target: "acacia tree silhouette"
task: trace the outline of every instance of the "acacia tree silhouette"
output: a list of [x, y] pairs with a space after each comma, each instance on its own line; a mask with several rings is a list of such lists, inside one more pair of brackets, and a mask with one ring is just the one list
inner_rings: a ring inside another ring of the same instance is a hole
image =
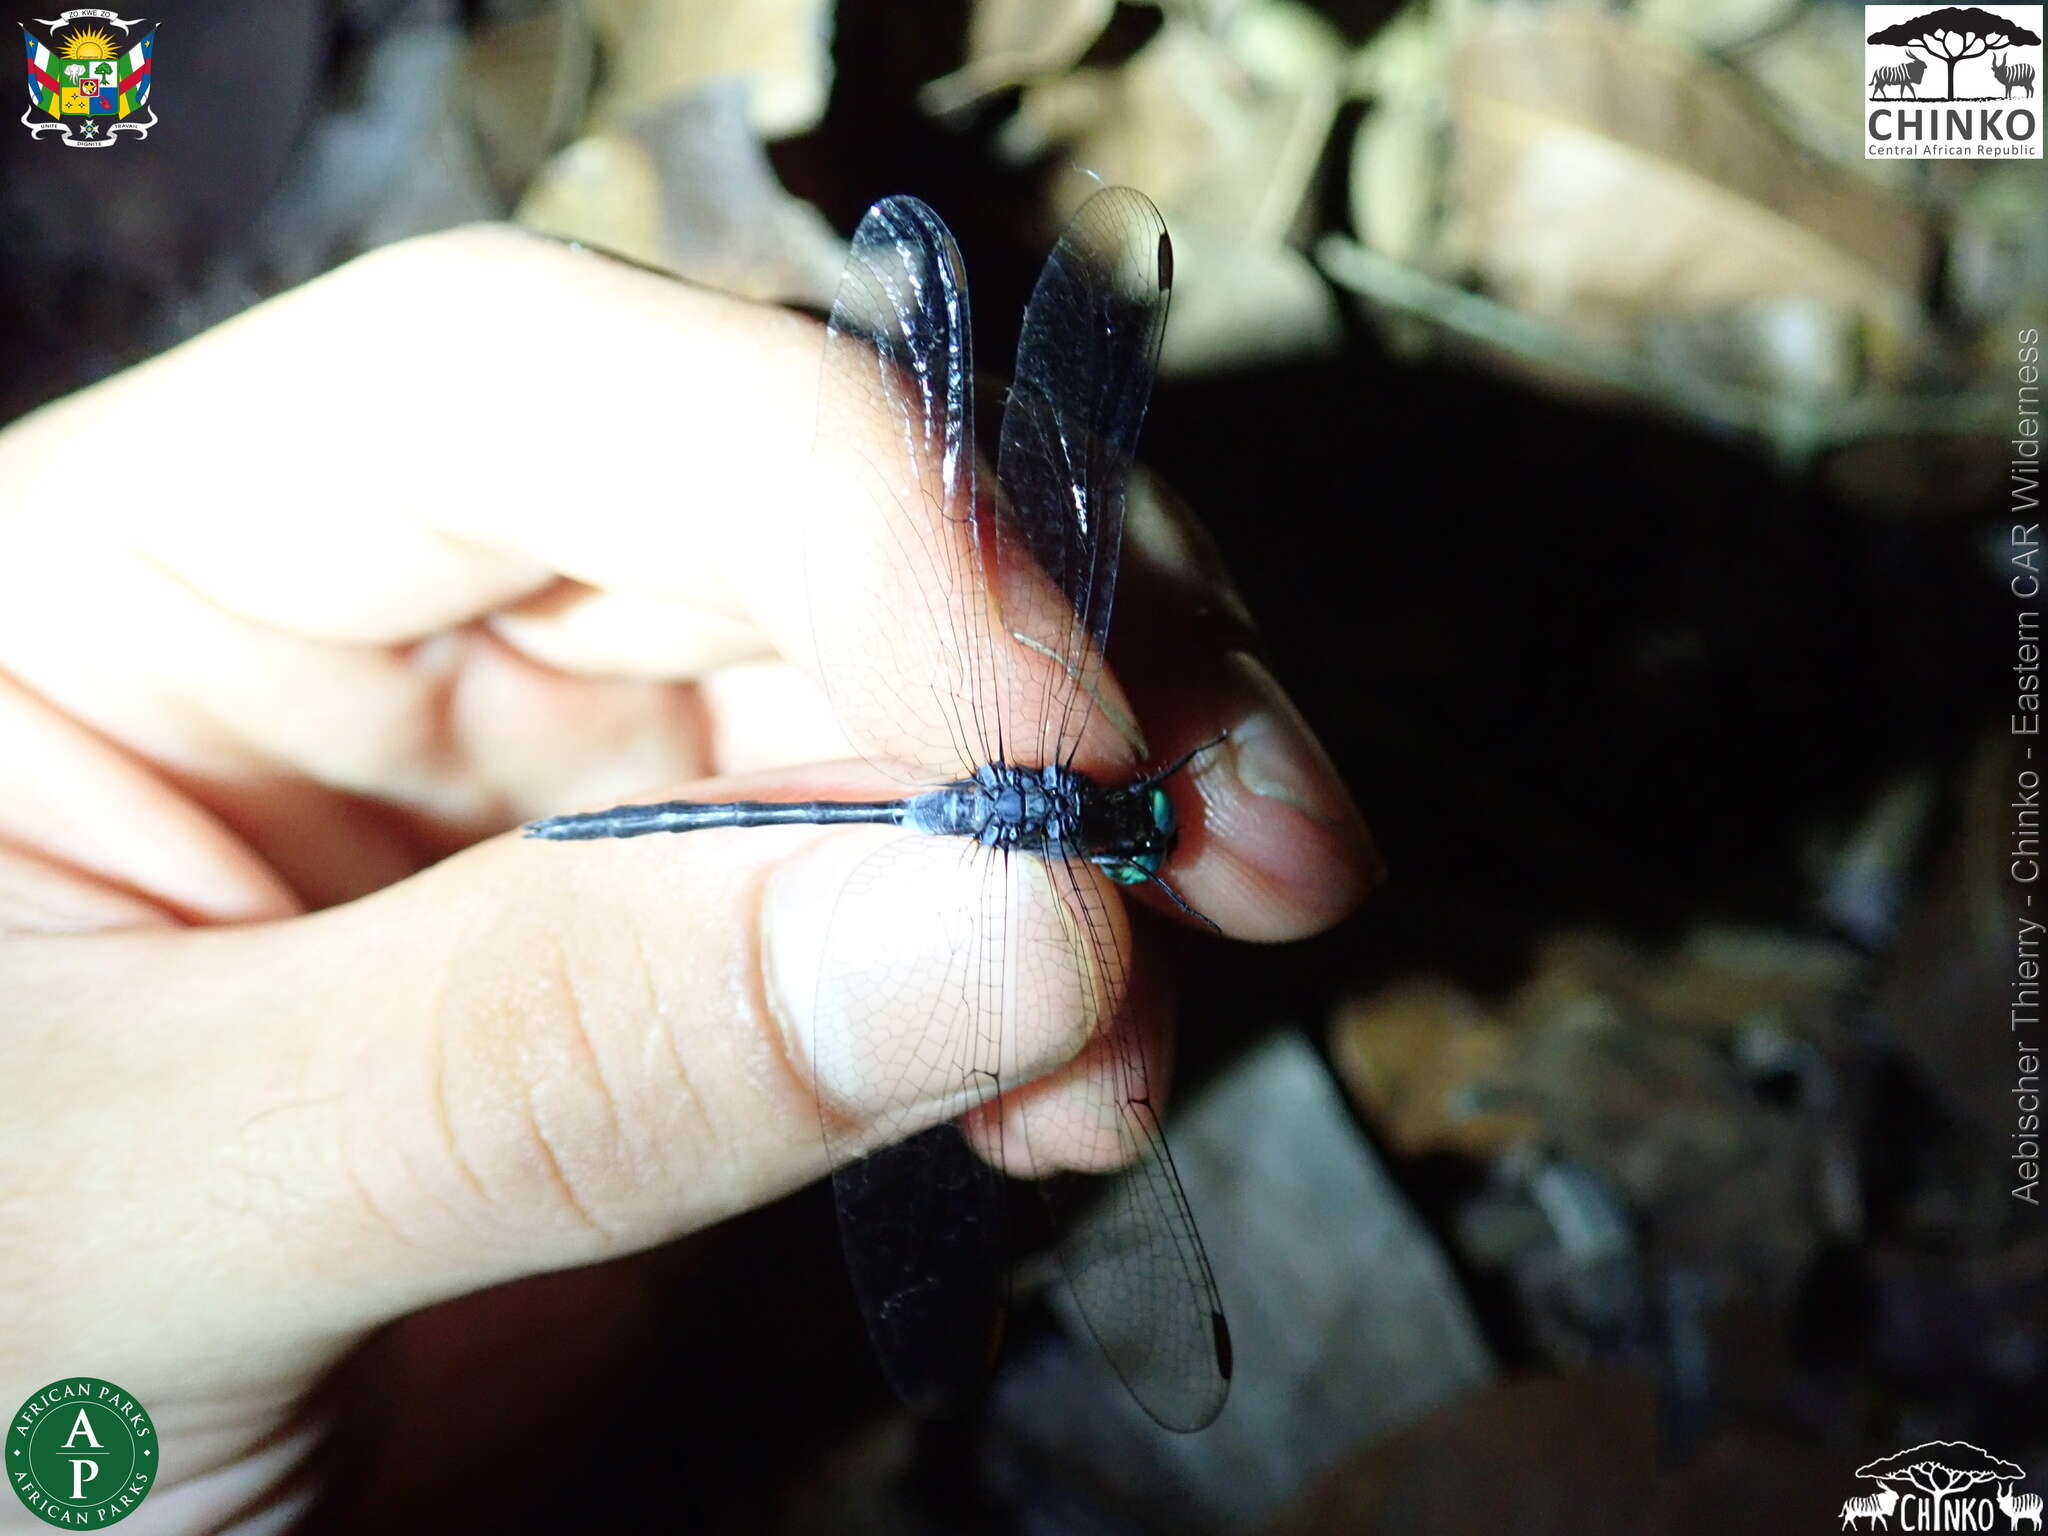
[[1930, 1497], [1936, 1507], [1929, 1529], [1943, 1529], [1938, 1510], [1947, 1496], [1985, 1482], [2013, 1479], [2014, 1472], [2024, 1476], [2024, 1470], [1969, 1443], [1957, 1441], [1927, 1442], [1858, 1468], [1856, 1477], [1903, 1481]]
[[1946, 99], [1955, 99], [1955, 64], [2002, 47], [2040, 44], [2042, 37], [2021, 26], [1977, 7], [1947, 7], [1930, 12], [1868, 35], [1868, 43], [1894, 45], [1917, 44], [1946, 63], [1948, 74]]

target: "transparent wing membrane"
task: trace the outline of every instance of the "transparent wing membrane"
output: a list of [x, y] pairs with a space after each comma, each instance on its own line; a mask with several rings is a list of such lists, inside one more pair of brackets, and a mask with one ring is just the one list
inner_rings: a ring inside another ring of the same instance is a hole
[[[900, 1396], [924, 1412], [951, 1412], [972, 1396], [992, 1368], [1008, 1294], [1006, 1193], [999, 1174], [975, 1154], [951, 1122], [899, 1141], [923, 1105], [946, 1100], [965, 1112], [998, 1098], [1001, 1066], [1000, 1009], [1011, 903], [1004, 861], [974, 846], [903, 834], [885, 843], [856, 866], [839, 896], [827, 935], [807, 1053], [821, 1070], [820, 1110], [848, 1270], [887, 1378]], [[873, 1152], [844, 1133], [849, 1108], [868, 1116], [887, 1145]]]
[[[972, 394], [973, 362], [966, 279], [957, 247], [939, 217], [915, 198], [895, 197], [876, 204], [857, 227], [828, 322], [815, 451], [828, 483], [849, 493], [816, 509], [804, 553], [818, 671], [847, 735], [875, 767], [915, 783], [949, 779], [971, 771], [998, 730], [975, 455]], [[895, 622], [877, 627], [877, 612], [894, 616]]]
[[[1159, 1125], [1155, 1070], [1129, 1020], [1130, 938], [1119, 895], [1095, 868], [951, 840], [896, 833], [855, 868], [833, 910], [810, 1028], [847, 1264], [887, 1375], [903, 1397], [928, 1410], [958, 1405], [991, 1369], [1008, 1291], [1003, 1183], [951, 1124], [870, 1153], [878, 1137], [848, 1138], [851, 1109], [891, 1142], [935, 1101], [959, 1114], [1001, 1106], [1003, 1095], [1064, 1062], [1089, 1039], [1111, 1042], [1083, 1057], [1095, 1108], [1083, 1114], [1073, 1093], [1036, 1096], [1016, 1118], [1022, 1134], [989, 1155], [1023, 1175], [1071, 1164], [1129, 1165], [1117, 1178], [1048, 1177], [1041, 1188], [1067, 1232], [1061, 1255], [1085, 1318], [1132, 1394], [1163, 1425], [1190, 1430], [1213, 1419], [1227, 1391], [1228, 1348], [1214, 1283]], [[1049, 258], [1029, 304], [992, 487], [975, 470], [968, 293], [958, 250], [942, 222], [915, 198], [878, 202], [858, 226], [829, 321], [817, 451], [833, 494], [822, 501], [805, 555], [819, 673], [849, 736], [873, 764], [912, 782], [963, 779], [984, 763], [1072, 764], [1096, 711], [1120, 553], [1125, 491], [1162, 337], [1172, 270], [1162, 219], [1141, 194], [1115, 188], [1090, 199]]]
[[1085, 955], [1082, 972], [1105, 980], [1095, 1031], [1109, 1046], [1090, 1055], [1088, 1092], [1028, 1101], [1021, 1116], [1027, 1147], [1060, 1146], [1084, 1166], [1118, 1170], [1108, 1175], [1050, 1172], [1039, 1183], [1059, 1236], [1060, 1261], [1082, 1315], [1121, 1380], [1152, 1417], [1167, 1428], [1189, 1432], [1214, 1420], [1227, 1396], [1231, 1359], [1221, 1299], [1166, 1141], [1162, 1124], [1164, 1073], [1147, 1057], [1148, 1045], [1123, 1004], [1129, 989], [1128, 937], [1108, 905], [1119, 900], [1092, 868], [1058, 864], [1049, 874], [1070, 887], [1068, 944]]
[[1072, 763], [1095, 704], [1115, 594], [1126, 491], [1163, 337], [1171, 283], [1170, 247], [1159, 211], [1141, 193], [1113, 187], [1091, 197], [1066, 230], [1042, 270], [1024, 315], [1015, 376], [999, 438], [998, 477], [1012, 515], [1001, 523], [1001, 617], [1009, 633], [1057, 662], [1042, 696], [1017, 702], [1019, 747], [1043, 762]]

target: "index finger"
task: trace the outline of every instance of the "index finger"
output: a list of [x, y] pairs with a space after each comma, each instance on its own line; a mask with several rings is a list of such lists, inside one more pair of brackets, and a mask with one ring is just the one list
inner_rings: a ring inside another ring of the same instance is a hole
[[[44, 536], [47, 570], [83, 574], [91, 567], [75, 528], [35, 527], [40, 512], [74, 502], [77, 464], [113, 436], [138, 472], [133, 494], [111, 499], [90, 540], [102, 557], [129, 550], [216, 609], [275, 634], [348, 647], [406, 645], [483, 618], [526, 657], [588, 675], [693, 681], [732, 661], [778, 655], [815, 669], [816, 591], [806, 592], [805, 561], [824, 570], [838, 649], [862, 648], [874, 695], [913, 699], [957, 660], [955, 637], [899, 619], [914, 610], [896, 556], [960, 540], [947, 508], [917, 507], [915, 536], [890, 534], [904, 448], [885, 409], [839, 423], [833, 456], [814, 454], [824, 336], [814, 322], [505, 228], [477, 227], [381, 250], [19, 424], [0, 440], [0, 482], [16, 488], [15, 522]], [[989, 657], [1004, 679], [1049, 671], [1052, 659], [1012, 646]], [[270, 670], [275, 694], [315, 680], [289, 656]], [[959, 550], [932, 566], [963, 588], [972, 562]], [[181, 652], [165, 635], [147, 660], [174, 668]], [[880, 479], [846, 472], [848, 464], [884, 466]]]
[[[69, 504], [68, 469], [116, 433], [123, 461], [148, 467], [143, 494], [114, 508], [121, 535], [177, 582], [215, 607], [284, 636], [351, 647], [404, 645], [536, 598], [573, 577], [629, 621], [597, 626], [609, 670], [665, 679], [696, 678], [733, 659], [779, 653], [805, 661], [810, 625], [800, 548], [807, 525], [874, 518], [868, 487], [819, 475], [812, 456], [822, 339], [816, 323], [500, 227], [475, 227], [389, 247], [104, 384], [57, 403], [0, 435], [0, 483], [14, 485], [13, 525], [34, 533], [41, 509]], [[1206, 829], [1191, 837], [1196, 902], [1228, 931], [1278, 937], [1314, 930], [1350, 905], [1362, 861], [1295, 817], [1286, 803], [1209, 772]], [[237, 682], [285, 707], [303, 644], [284, 663]], [[1325, 768], [1307, 762], [1308, 802], [1343, 806]], [[1284, 767], [1305, 763], [1299, 732], [1277, 754]], [[1250, 866], [1213, 857], [1232, 844], [1252, 851]], [[539, 639], [545, 623], [509, 628], [516, 643]], [[844, 579], [853, 601], [870, 586], [849, 569]], [[365, 715], [390, 719], [388, 687]], [[1031, 653], [1012, 646], [1004, 664], [1030, 667]], [[266, 707], [254, 696], [235, 701], [245, 715]]]
[[[117, 445], [147, 492], [108, 511], [137, 547], [223, 609], [296, 635], [374, 645], [416, 640], [567, 576], [597, 587], [729, 615], [744, 627], [780, 620], [793, 603], [782, 571], [755, 558], [788, 526], [803, 493], [818, 370], [817, 327], [804, 317], [711, 292], [505, 227], [476, 226], [390, 246], [239, 316], [158, 358], [41, 410], [0, 438], [20, 509], [63, 504], [81, 447]], [[765, 644], [757, 632], [717, 650]]]

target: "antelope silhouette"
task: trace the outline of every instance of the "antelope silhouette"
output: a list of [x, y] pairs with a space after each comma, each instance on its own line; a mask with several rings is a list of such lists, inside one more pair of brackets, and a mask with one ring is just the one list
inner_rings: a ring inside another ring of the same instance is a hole
[[1915, 52], [1915, 45], [1909, 45], [1907, 50], [1915, 56], [1900, 64], [1881, 66], [1873, 72], [1870, 82], [1871, 99], [1885, 99], [1882, 93], [1887, 88], [1910, 91], [1917, 101], [1917, 86], [1927, 70], [1927, 60]]
[[2007, 1517], [2013, 1530], [2018, 1531], [2021, 1521], [2029, 1521], [2036, 1532], [2042, 1529], [2043, 1500], [2040, 1495], [2032, 1493], [2013, 1494], [2009, 1485], [2001, 1485], [1996, 1500], [1998, 1507]]
[[1899, 1493], [1888, 1485], [1880, 1482], [1878, 1494], [1853, 1497], [1843, 1503], [1841, 1514], [1841, 1529], [1850, 1529], [1858, 1519], [1867, 1519], [1871, 1527], [1889, 1529], [1888, 1520], [1900, 1498]]
[[[1993, 58], [1991, 68], [1995, 78], [2005, 89], [2005, 98], [2009, 100], [2015, 87], [2021, 89], [2027, 99], [2034, 96], [2035, 68], [2029, 63], [2006, 64], [2003, 54]], [[2039, 1496], [2029, 1495], [2038, 1501]]]

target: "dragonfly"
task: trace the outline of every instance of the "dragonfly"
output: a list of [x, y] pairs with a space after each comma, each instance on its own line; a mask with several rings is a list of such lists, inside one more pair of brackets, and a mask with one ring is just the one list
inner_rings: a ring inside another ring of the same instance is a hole
[[[830, 1059], [834, 1084], [852, 1079], [879, 1130], [851, 1134], [820, 1069], [815, 1083], [846, 1264], [885, 1377], [915, 1409], [955, 1412], [986, 1384], [999, 1351], [1011, 1275], [1005, 1173], [1025, 1175], [1044, 1196], [1077, 1309], [1132, 1397], [1162, 1427], [1192, 1432], [1219, 1414], [1231, 1379], [1231, 1343], [1215, 1279], [1161, 1127], [1161, 1071], [1131, 1019], [1133, 953], [1121, 889], [1149, 885], [1191, 912], [1164, 876], [1180, 834], [1168, 783], [1200, 751], [1146, 772], [1104, 669], [1135, 443], [1151, 396], [1172, 284], [1172, 249], [1162, 216], [1141, 192], [1111, 186], [1087, 200], [1048, 256], [1027, 306], [989, 483], [977, 451], [973, 349], [965, 267], [952, 234], [929, 206], [907, 195], [876, 202], [856, 228], [827, 325], [814, 466], [854, 494], [823, 499], [803, 540], [815, 670], [847, 736], [868, 763], [910, 791], [887, 800], [633, 804], [532, 822], [529, 836], [566, 841], [786, 825], [873, 826], [879, 843], [852, 867], [826, 926], [806, 1044], [813, 1064]], [[1081, 1116], [1071, 1096], [1020, 1093], [1053, 1026], [1078, 1022], [1093, 1045], [1076, 1061], [1098, 1109]], [[1005, 1129], [970, 1140], [961, 1119], [918, 1131], [910, 1117], [938, 1099]], [[895, 936], [911, 929], [934, 939], [897, 961]]]

